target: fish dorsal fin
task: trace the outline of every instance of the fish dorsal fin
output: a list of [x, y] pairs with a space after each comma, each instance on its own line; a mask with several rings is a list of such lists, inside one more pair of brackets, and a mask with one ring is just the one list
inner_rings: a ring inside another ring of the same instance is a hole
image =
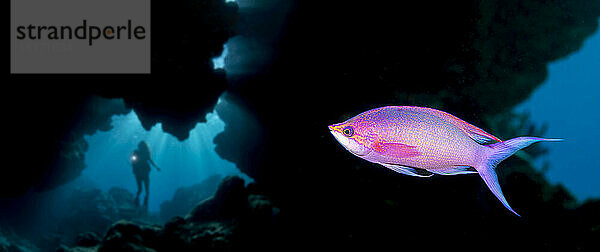
[[454, 167], [441, 169], [435, 169], [427, 170], [430, 172], [441, 175], [454, 175], [467, 174], [478, 173], [473, 167], [469, 166], [458, 166]]
[[390, 156], [398, 158], [404, 158], [420, 156], [421, 153], [417, 150], [415, 146], [412, 146], [401, 143], [395, 143], [375, 142], [372, 147], [375, 151], [383, 155]]
[[499, 142], [501, 142], [501, 140], [490, 134], [476, 127], [471, 125], [473, 127], [478, 130], [478, 131], [467, 128], [463, 128], [464, 132], [471, 138], [478, 143], [482, 145], [487, 145]]
[[471, 138], [479, 144], [486, 145], [498, 142], [502, 142], [502, 140], [489, 133], [488, 133], [481, 129], [457, 117], [445, 112], [438, 110], [427, 108], [434, 111], [443, 118], [447, 119], [454, 125], [460, 128]]
[[423, 169], [409, 167], [392, 164], [388, 164], [382, 163], [380, 164], [396, 172], [407, 175], [419, 177], [429, 177], [433, 176], [433, 173]]

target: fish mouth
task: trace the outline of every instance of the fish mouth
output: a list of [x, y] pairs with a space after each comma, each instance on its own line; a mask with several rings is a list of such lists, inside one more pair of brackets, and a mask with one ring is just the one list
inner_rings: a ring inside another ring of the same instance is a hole
[[334, 137], [343, 147], [347, 148], [348, 143], [349, 145], [349, 140], [342, 135], [341, 133], [330, 128], [331, 129], [330, 132]]
[[363, 157], [371, 152], [371, 150], [363, 146], [358, 144], [355, 140], [345, 137], [342, 133], [336, 130], [331, 130], [330, 132], [334, 137], [340, 145], [348, 151], [353, 154], [359, 157]]
[[339, 124], [333, 124], [328, 126], [329, 129], [331, 134], [333, 135], [337, 142], [339, 142], [344, 148], [348, 148], [346, 146], [348, 143], [349, 142], [347, 138], [343, 136], [343, 135], [339, 130]]

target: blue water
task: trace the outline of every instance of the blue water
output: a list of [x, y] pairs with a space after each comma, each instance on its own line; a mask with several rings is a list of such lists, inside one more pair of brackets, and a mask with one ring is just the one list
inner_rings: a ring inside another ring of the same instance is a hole
[[516, 110], [530, 112], [532, 121], [540, 123], [547, 122], [549, 127], [545, 137], [565, 138], [565, 142], [544, 145], [549, 149], [549, 154], [543, 158], [550, 162], [550, 168], [546, 175], [550, 182], [563, 184], [580, 200], [600, 197], [600, 148], [597, 143], [600, 138], [600, 33], [597, 32], [586, 40], [584, 46], [579, 50], [565, 58], [550, 64], [549, 69], [549, 75], [547, 81], [534, 92], [529, 100], [519, 106]]
[[162, 170], [158, 172], [153, 168], [150, 174], [150, 184], [149, 211], [158, 212], [163, 201], [171, 199], [175, 191], [180, 187], [200, 183], [203, 179], [215, 174], [226, 175], [240, 175], [248, 181], [251, 180], [239, 171], [233, 163], [221, 159], [214, 150], [213, 138], [224, 129], [224, 123], [215, 112], [207, 114], [207, 123], [199, 123], [190, 133], [190, 137], [182, 142], [162, 131], [161, 124], [157, 124], [149, 131], [144, 130], [136, 114], [132, 112], [123, 116], [113, 116], [112, 123], [114, 128], [107, 132], [100, 132], [85, 138], [89, 144], [89, 148], [85, 156], [86, 167], [82, 173], [80, 180], [92, 181], [102, 190], [107, 191], [114, 186], [123, 187], [135, 194], [137, 188], [130, 161], [131, 154], [141, 140], [148, 141], [153, 159]]

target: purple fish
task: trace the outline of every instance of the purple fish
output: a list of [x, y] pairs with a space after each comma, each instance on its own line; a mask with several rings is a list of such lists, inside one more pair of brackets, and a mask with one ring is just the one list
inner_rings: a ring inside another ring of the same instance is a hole
[[370, 110], [356, 116], [342, 123], [329, 126], [330, 131], [339, 143], [353, 154], [368, 161], [382, 165], [396, 172], [408, 175], [422, 177], [429, 177], [435, 174], [448, 175], [479, 173], [488, 187], [507, 209], [519, 216], [506, 201], [498, 182], [495, 168], [499, 163], [519, 150], [539, 141], [558, 141], [562, 139], [548, 139], [533, 137], [519, 137], [504, 141], [456, 117], [445, 112], [429, 108], [406, 106], [389, 106]]

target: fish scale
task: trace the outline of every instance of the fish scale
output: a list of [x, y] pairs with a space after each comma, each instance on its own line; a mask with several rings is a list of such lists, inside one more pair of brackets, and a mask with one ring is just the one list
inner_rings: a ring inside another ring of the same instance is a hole
[[533, 137], [520, 137], [504, 141], [448, 113], [430, 108], [407, 106], [388, 106], [366, 111], [344, 122], [328, 126], [330, 131], [339, 143], [351, 153], [368, 161], [382, 165], [399, 173], [421, 177], [428, 177], [434, 174], [451, 175], [478, 173], [492, 192], [508, 210], [519, 216], [510, 206], [506, 200], [500, 188], [495, 170], [496, 166], [502, 161], [519, 150], [539, 141], [558, 141], [562, 139], [548, 139]]
[[[416, 110], [412, 107], [400, 107], [402, 108], [381, 109], [365, 113], [355, 119], [357, 127], [366, 127], [361, 125], [372, 125], [374, 124], [364, 123], [374, 119], [380, 127], [376, 127], [377, 134], [386, 142], [397, 142], [412, 146], [416, 146], [421, 155], [417, 157], [394, 157], [398, 164], [427, 169], [442, 169], [462, 165], [472, 166], [473, 158], [473, 152], [478, 151], [479, 146], [459, 128], [439, 117], [424, 110]], [[369, 161], [379, 162], [378, 155], [373, 155]]]

